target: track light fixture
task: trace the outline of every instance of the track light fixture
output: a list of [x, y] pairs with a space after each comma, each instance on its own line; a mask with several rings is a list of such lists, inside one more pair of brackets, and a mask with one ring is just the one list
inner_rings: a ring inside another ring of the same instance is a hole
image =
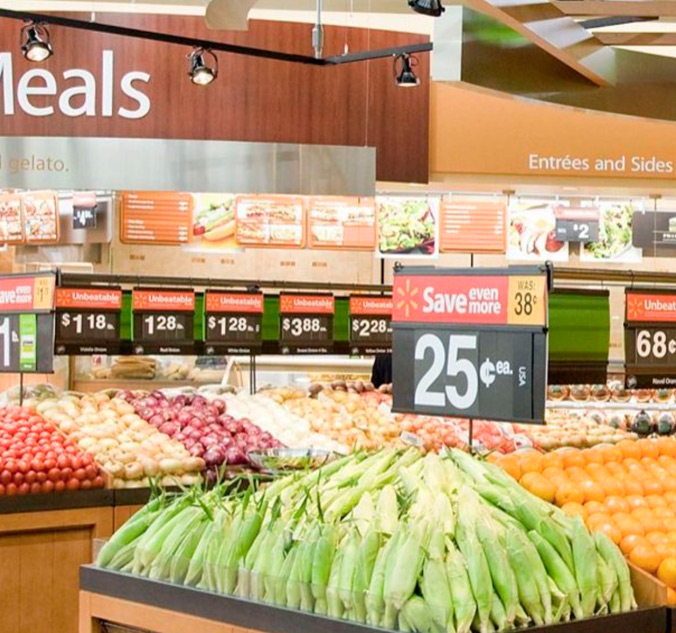
[[53, 55], [53, 50], [50, 40], [50, 34], [46, 26], [42, 23], [30, 22], [21, 29], [22, 41], [21, 46], [21, 50], [24, 56], [28, 61], [35, 62], [40, 62], [44, 61]]
[[402, 53], [394, 58], [393, 70], [396, 84], [400, 87], [417, 87], [421, 82], [413, 70], [413, 66], [417, 66], [418, 62], [416, 57], [411, 56], [407, 53]]
[[[211, 84], [218, 77], [218, 60], [216, 56], [211, 50], [202, 48], [195, 48], [188, 56], [190, 63], [189, 75], [193, 84], [204, 86]], [[209, 66], [205, 60], [208, 55], [213, 59], [213, 66]]]
[[408, 5], [416, 12], [425, 15], [435, 17], [440, 17], [445, 10], [442, 4], [441, 0], [408, 0]]

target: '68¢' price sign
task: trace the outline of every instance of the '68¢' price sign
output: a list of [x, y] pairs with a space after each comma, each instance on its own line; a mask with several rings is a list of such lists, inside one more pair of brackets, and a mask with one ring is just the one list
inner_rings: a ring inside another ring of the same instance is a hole
[[406, 268], [395, 275], [393, 298], [394, 343], [393, 348], [394, 409], [398, 411], [458, 417], [529, 422], [542, 422], [544, 415], [547, 357], [546, 327], [547, 323], [547, 275], [539, 269], [465, 271]]

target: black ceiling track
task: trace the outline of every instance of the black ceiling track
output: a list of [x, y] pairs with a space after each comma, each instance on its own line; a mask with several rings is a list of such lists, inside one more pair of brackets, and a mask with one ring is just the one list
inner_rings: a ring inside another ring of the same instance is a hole
[[41, 13], [0, 9], [0, 17], [20, 20], [29, 22], [33, 21], [50, 25], [153, 41], [184, 46], [202, 48], [233, 54], [315, 66], [333, 66], [390, 57], [406, 53], [430, 52], [433, 48], [433, 43], [413, 44], [406, 46], [368, 51], [322, 58], [244, 46], [209, 40], [191, 38], [168, 33], [162, 33], [83, 20], [55, 15]]

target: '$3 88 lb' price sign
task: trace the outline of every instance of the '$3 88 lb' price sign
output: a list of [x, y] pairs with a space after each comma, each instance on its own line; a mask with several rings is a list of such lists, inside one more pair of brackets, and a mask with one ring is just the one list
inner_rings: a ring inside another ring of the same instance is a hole
[[547, 360], [546, 334], [546, 278], [545, 274], [509, 275], [509, 271], [489, 271], [483, 275], [441, 270], [431, 276], [428, 268], [421, 274], [406, 269], [395, 277], [394, 296], [394, 349], [393, 354], [394, 410], [444, 416], [529, 422], [542, 421], [544, 413]]

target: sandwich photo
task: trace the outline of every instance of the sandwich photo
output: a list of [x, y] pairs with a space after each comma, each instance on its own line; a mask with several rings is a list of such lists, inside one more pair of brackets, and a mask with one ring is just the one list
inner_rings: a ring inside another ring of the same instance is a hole
[[193, 228], [193, 236], [200, 237], [208, 241], [220, 241], [235, 234], [235, 208], [233, 199], [229, 199], [222, 202], [209, 204], [207, 207], [199, 211], [195, 214]]
[[251, 222], [247, 221], [238, 221], [237, 228], [237, 240], [241, 243], [266, 243], [268, 240], [268, 236], [267, 227], [259, 221], [255, 221]]

